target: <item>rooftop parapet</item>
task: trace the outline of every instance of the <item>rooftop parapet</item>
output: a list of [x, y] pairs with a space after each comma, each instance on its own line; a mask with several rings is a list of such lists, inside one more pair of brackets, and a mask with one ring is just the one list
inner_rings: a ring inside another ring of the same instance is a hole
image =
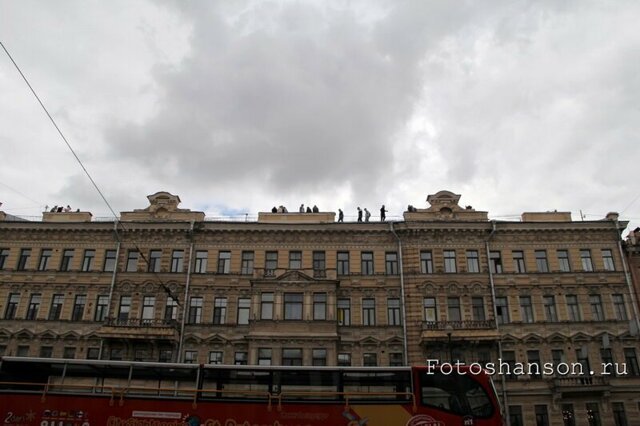
[[522, 222], [572, 222], [571, 212], [564, 212], [552, 211], [550, 212], [526, 212], [522, 213], [521, 218]]
[[190, 221], [200, 222], [205, 220], [205, 214], [206, 213], [177, 208], [181, 201], [177, 195], [173, 195], [167, 192], [161, 191], [147, 197], [150, 203], [148, 207], [144, 209], [136, 209], [131, 212], [121, 212], [121, 221]]
[[43, 212], [42, 222], [92, 222], [92, 212]]
[[294, 223], [331, 223], [335, 222], [335, 212], [302, 213], [297, 212], [287, 213], [258, 212], [258, 223], [285, 223], [289, 224]]
[[470, 206], [464, 208], [459, 205], [459, 200], [461, 195], [455, 194], [449, 191], [444, 190], [428, 196], [427, 201], [431, 206], [425, 209], [419, 209], [412, 206], [403, 214], [405, 221], [488, 221], [488, 213], [484, 211], [477, 211]]

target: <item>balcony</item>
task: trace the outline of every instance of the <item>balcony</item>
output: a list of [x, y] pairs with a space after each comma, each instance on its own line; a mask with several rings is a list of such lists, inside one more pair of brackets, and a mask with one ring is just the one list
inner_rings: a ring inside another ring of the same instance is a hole
[[598, 396], [602, 397], [607, 395], [611, 388], [608, 377], [604, 376], [573, 376], [571, 377], [564, 377], [554, 378], [552, 381], [552, 389], [557, 398], [562, 398], [579, 395], [584, 396]]
[[165, 340], [173, 340], [178, 338], [177, 321], [169, 320], [171, 321], [152, 319], [137, 319], [133, 318], [129, 319], [107, 318], [98, 331], [99, 336], [103, 338], [132, 339], [147, 339], [152, 340], [156, 339]]
[[422, 334], [421, 332], [422, 343], [429, 341], [443, 341], [447, 340], [458, 341], [462, 340], [467, 341], [495, 340], [499, 338], [499, 334], [496, 328], [494, 320], [463, 320], [459, 321], [422, 321]]

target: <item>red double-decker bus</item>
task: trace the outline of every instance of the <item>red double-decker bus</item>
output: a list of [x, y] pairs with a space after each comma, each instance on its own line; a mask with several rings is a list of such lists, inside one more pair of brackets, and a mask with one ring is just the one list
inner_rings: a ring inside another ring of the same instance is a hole
[[489, 376], [465, 367], [447, 369], [439, 367], [304, 367], [206, 365], [5, 357], [0, 360], [0, 413], [5, 426], [200, 426], [363, 426], [502, 426], [502, 418], [497, 398]]

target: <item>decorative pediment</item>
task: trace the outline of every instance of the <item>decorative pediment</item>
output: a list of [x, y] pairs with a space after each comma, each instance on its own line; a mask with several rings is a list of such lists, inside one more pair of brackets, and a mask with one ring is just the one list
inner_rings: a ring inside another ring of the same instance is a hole
[[50, 331], [46, 331], [38, 335], [41, 340], [53, 340], [57, 338], [58, 336]]
[[208, 337], [203, 341], [207, 344], [218, 344], [223, 345], [227, 343], [228, 339], [218, 334]]
[[60, 334], [60, 338], [64, 339], [65, 341], [78, 340], [80, 337], [81, 336], [77, 333], [73, 331], [70, 331], [61, 335]]
[[308, 275], [300, 271], [296, 270], [290, 270], [280, 275], [280, 276], [276, 277], [276, 281], [285, 282], [315, 282], [316, 280]]
[[518, 343], [519, 339], [512, 335], [508, 334], [507, 334], [502, 337], [502, 343], [505, 344], [511, 345], [515, 345]]
[[534, 334], [529, 334], [523, 338], [524, 343], [527, 344], [534, 345], [538, 345], [543, 343], [543, 339], [538, 335]]
[[573, 342], [588, 342], [592, 340], [593, 339], [589, 336], [581, 332], [578, 332], [571, 336], [572, 343]]
[[185, 338], [185, 344], [196, 345], [197, 345], [201, 344], [202, 340], [202, 339], [196, 336], [192, 335], [187, 335]]
[[547, 339], [550, 344], [563, 344], [568, 340], [567, 336], [564, 335], [559, 333], [552, 333]]
[[423, 210], [416, 208], [410, 205], [404, 215], [405, 221], [454, 221], [458, 220], [471, 221], [488, 221], [488, 216], [487, 212], [477, 211], [470, 206], [462, 207], [459, 205], [460, 195], [446, 190], [442, 190], [435, 194], [429, 195], [426, 200], [431, 206]]
[[15, 334], [15, 337], [18, 339], [33, 339], [34, 335], [31, 331], [24, 329], [19, 331]]
[[362, 345], [378, 345], [382, 342], [381, 341], [375, 338], [368, 336], [359, 340], [359, 343]]
[[203, 212], [192, 211], [189, 209], [182, 209], [177, 207], [181, 203], [179, 196], [171, 194], [165, 191], [160, 191], [147, 197], [149, 201], [150, 205], [144, 209], [136, 209], [131, 212], [121, 212], [121, 221], [152, 221], [156, 220], [165, 221], [196, 221], [200, 222], [204, 221], [205, 215]]

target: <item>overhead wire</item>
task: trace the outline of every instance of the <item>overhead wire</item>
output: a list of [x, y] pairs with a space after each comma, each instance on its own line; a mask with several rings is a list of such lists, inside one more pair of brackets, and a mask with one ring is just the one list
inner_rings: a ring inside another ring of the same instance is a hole
[[[124, 231], [129, 231], [122, 221], [118, 217], [114, 210], [81, 160], [44, 104], [24, 74], [3, 43], [0, 40], [0, 45], [3, 49], [34, 96], [64, 142], [73, 155], [76, 160], [106, 205], [113, 216], [116, 223]], [[178, 297], [173, 295], [172, 291], [157, 274], [155, 271], [150, 271], [155, 275], [163, 289], [174, 300], [180, 305]], [[150, 264], [148, 260], [136, 242], [132, 241], [131, 243], [145, 263]], [[122, 242], [116, 229], [116, 238], [118, 242]]]

